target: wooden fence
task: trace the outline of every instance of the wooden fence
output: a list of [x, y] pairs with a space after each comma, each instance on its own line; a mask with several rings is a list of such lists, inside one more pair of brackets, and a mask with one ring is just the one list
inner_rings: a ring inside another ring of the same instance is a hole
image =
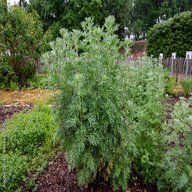
[[[172, 55], [173, 56], [164, 58], [162, 53], [160, 54], [159, 58], [160, 64], [161, 62], [163, 66], [169, 70], [170, 74], [170, 75], [175, 77], [177, 82], [178, 82], [184, 79], [188, 78], [192, 78], [192, 52], [190, 51], [188, 52], [186, 52], [186, 58], [180, 58], [176, 57], [176, 53], [172, 53]], [[125, 61], [124, 64], [129, 64], [129, 63], [142, 58], [142, 55], [138, 57], [129, 56]]]
[[192, 52], [186, 52], [186, 58], [180, 58], [176, 57], [176, 53], [172, 53], [172, 56], [167, 58], [163, 58], [163, 56], [161, 53], [159, 59], [160, 59], [160, 63], [162, 63], [164, 67], [165, 68], [166, 68], [170, 71], [170, 75], [175, 76], [177, 82], [181, 81], [182, 80], [187, 78], [192, 77]]

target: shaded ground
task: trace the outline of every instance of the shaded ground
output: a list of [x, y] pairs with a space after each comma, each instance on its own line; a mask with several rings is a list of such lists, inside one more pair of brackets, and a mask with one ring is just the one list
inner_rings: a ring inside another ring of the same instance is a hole
[[61, 153], [57, 155], [50, 161], [49, 162], [47, 166], [42, 173], [37, 179], [36, 184], [37, 182], [37, 191], [40, 192], [77, 192], [81, 191], [77, 184], [76, 175], [76, 173], [74, 172], [69, 172], [65, 158], [63, 153]]
[[8, 91], [0, 90], [0, 103], [3, 104], [23, 103], [30, 103], [34, 104], [40, 101], [46, 101], [52, 96], [57, 93], [59, 92], [57, 91], [45, 90], [41, 90], [38, 89], [34, 90], [30, 90], [12, 91]]

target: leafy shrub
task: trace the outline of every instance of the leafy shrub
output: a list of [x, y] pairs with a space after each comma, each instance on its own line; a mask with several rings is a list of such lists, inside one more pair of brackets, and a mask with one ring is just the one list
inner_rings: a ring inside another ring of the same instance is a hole
[[[0, 163], [1, 161], [0, 168], [0, 191], [16, 191], [13, 189], [17, 189], [18, 187], [18, 183], [23, 180], [25, 179], [25, 177], [28, 167], [27, 163], [28, 161], [27, 156], [21, 154], [17, 152], [18, 153], [14, 153], [0, 154]], [[4, 185], [5, 183], [5, 187]]]
[[43, 105], [39, 105], [31, 112], [27, 114], [23, 113], [18, 114], [7, 123], [7, 132], [6, 134], [7, 150], [11, 151], [15, 151], [19, 150], [22, 154], [33, 154], [36, 149], [41, 146], [46, 142], [46, 138], [50, 138], [49, 137], [53, 131], [54, 127], [54, 123], [53, 118], [51, 115], [51, 112], [48, 106]]
[[126, 87], [127, 100], [131, 105], [126, 107], [130, 110], [128, 117], [130, 123], [132, 120], [132, 125], [128, 127], [130, 136], [133, 140], [136, 151], [132, 151], [134, 155], [133, 163], [134, 167], [138, 173], [142, 175], [145, 181], [151, 183], [155, 182], [155, 174], [158, 167], [158, 163], [162, 157], [164, 148], [163, 144], [163, 140], [162, 129], [163, 131], [162, 123], [164, 119], [164, 108], [162, 105], [164, 90], [164, 75], [163, 71], [162, 66], [158, 64], [158, 61], [150, 58], [145, 58], [141, 60], [136, 62], [131, 65], [126, 66], [128, 69], [123, 70], [125, 74], [125, 78], [127, 78], [127, 83], [123, 86]]
[[166, 152], [164, 158], [161, 163], [162, 168], [160, 171], [160, 175], [158, 178], [158, 183], [159, 191], [185, 191], [187, 192], [192, 191], [192, 168], [191, 164], [192, 160], [192, 128], [191, 130], [192, 124], [192, 112], [191, 103], [184, 100], [182, 100], [175, 105], [173, 114], [171, 119], [166, 127], [165, 132], [166, 138], [165, 136], [165, 141], [167, 145]]
[[[80, 185], [91, 181], [96, 175], [101, 162], [109, 166], [110, 162], [116, 162], [115, 167], [120, 163], [125, 166], [119, 167], [118, 177], [125, 177], [123, 180], [127, 178], [129, 174], [130, 161], [127, 157], [127, 153], [120, 159], [117, 158], [121, 150], [121, 141], [123, 129], [126, 133], [125, 127], [127, 121], [123, 120], [128, 111], [122, 109], [122, 103], [117, 101], [121, 99], [120, 92], [122, 86], [118, 79], [120, 66], [114, 63], [119, 56], [118, 47], [119, 41], [116, 35], [112, 35], [115, 29], [114, 25], [114, 21], [111, 17], [107, 19], [103, 28], [94, 27], [92, 22], [89, 18], [82, 25], [83, 31], [77, 31], [69, 32], [63, 28], [61, 31], [62, 38], [56, 40], [52, 45], [52, 51], [43, 56], [46, 64], [51, 63], [50, 70], [50, 74], [54, 79], [57, 84], [56, 87], [62, 91], [58, 104], [62, 107], [57, 109], [59, 113], [59, 121], [61, 125], [60, 131], [62, 135], [61, 138], [63, 145], [68, 154], [68, 161], [71, 169], [77, 167], [79, 171], [78, 174], [78, 180]], [[121, 171], [125, 174], [120, 175]]]
[[185, 96], [189, 96], [190, 94], [191, 92], [192, 94], [192, 79], [185, 79], [187, 80], [183, 80], [181, 83], [183, 90]]
[[35, 75], [34, 77], [29, 80], [28, 79], [27, 87], [31, 89], [42, 88], [40, 89], [46, 88], [48, 87], [48, 83], [47, 76], [45, 75], [37, 75], [39, 74]]
[[[53, 134], [56, 124], [53, 119], [53, 116], [50, 107], [44, 104], [38, 104], [31, 112], [27, 113], [20, 113], [16, 115], [11, 119], [7, 121], [6, 126], [7, 130], [5, 134], [0, 133], [0, 149], [0, 191], [8, 191], [6, 192], [15, 191], [19, 191], [21, 184], [25, 179], [28, 173], [31, 171], [33, 172], [33, 177], [36, 177], [34, 173], [37, 173], [42, 170], [42, 167], [44, 167], [47, 161], [54, 152], [53, 145]], [[3, 188], [3, 181], [6, 181], [6, 189]], [[5, 145], [6, 151], [2, 151]], [[6, 177], [6, 180], [3, 179]], [[36, 179], [32, 178], [30, 179]]]
[[0, 18], [0, 44], [4, 45], [4, 48], [0, 52], [7, 62], [13, 71], [17, 78], [17, 81], [20, 87], [25, 86], [27, 79], [31, 78], [35, 74], [36, 68], [35, 60], [40, 56], [41, 50], [41, 41], [43, 33], [42, 29], [42, 25], [37, 14], [35, 12], [31, 13], [27, 13], [20, 7], [14, 6], [9, 8], [9, 10], [3, 14]]
[[7, 59], [6, 61], [5, 57], [1, 57], [0, 60], [1, 64], [0, 65], [0, 89], [11, 88], [12, 88], [12, 84], [14, 84], [15, 83], [17, 87], [16, 80], [17, 82], [16, 76], [14, 72], [10, 66], [8, 64]]
[[154, 169], [154, 162], [160, 154], [161, 144], [161, 122], [163, 114], [162, 106], [160, 100], [163, 96], [164, 87], [162, 67], [152, 60], [148, 58], [132, 66], [117, 64], [121, 57], [119, 52], [120, 42], [114, 32], [116, 28], [114, 26], [114, 19], [109, 17], [102, 28], [93, 25], [93, 22], [89, 19], [82, 23], [83, 31], [74, 30], [72, 33], [64, 29], [61, 30], [62, 38], [59, 38], [51, 44], [51, 51], [43, 55], [43, 61], [49, 68], [49, 73], [57, 89], [61, 90], [61, 94], [57, 100], [56, 110], [60, 127], [57, 134], [64, 148], [67, 152], [68, 163], [71, 169], [76, 167], [78, 171], [78, 181], [80, 185], [91, 181], [100, 176], [106, 180], [110, 180], [115, 188], [122, 187], [125, 191], [132, 166], [133, 161], [139, 169], [143, 169], [143, 175], [146, 175]]
[[183, 12], [168, 20], [162, 23], [154, 25], [148, 32], [147, 35], [147, 53], [148, 55], [152, 55], [155, 57], [159, 57], [159, 53], [164, 53], [164, 56], [171, 56], [171, 52], [176, 52], [178, 57], [185, 57], [186, 51], [192, 50], [192, 38], [191, 40], [192, 32], [191, 30], [192, 26], [192, 12]]
[[170, 75], [168, 70], [165, 70], [164, 74], [165, 82], [165, 93], [171, 95], [175, 94], [174, 93], [174, 89], [176, 84], [176, 80], [175, 77], [171, 76]]

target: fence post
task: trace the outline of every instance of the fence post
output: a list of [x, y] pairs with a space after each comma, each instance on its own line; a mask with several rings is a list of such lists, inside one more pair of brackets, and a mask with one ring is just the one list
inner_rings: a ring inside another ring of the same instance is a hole
[[187, 77], [188, 76], [189, 68], [189, 60], [191, 60], [192, 58], [192, 51], [187, 51], [186, 54], [186, 63], [185, 76]]
[[163, 53], [160, 53], [159, 56], [159, 61], [162, 65], [163, 63]]
[[176, 53], [172, 53], [171, 62], [171, 70], [170, 74], [173, 75], [174, 70], [174, 66], [176, 58]]
[[176, 83], [178, 84], [180, 79], [179, 78], [180, 70], [180, 66], [182, 66], [182, 58], [181, 57], [177, 59], [176, 66]]

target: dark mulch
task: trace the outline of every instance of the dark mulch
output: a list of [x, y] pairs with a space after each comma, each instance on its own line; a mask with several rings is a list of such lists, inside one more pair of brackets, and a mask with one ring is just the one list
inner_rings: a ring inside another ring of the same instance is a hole
[[[63, 153], [60, 153], [52, 159], [42, 173], [38, 177], [36, 181], [37, 187], [37, 192], [113, 192], [113, 190], [111, 189], [109, 184], [99, 181], [93, 183], [80, 189], [79, 187], [78, 187], [76, 175], [77, 177], [76, 171], [70, 171], [68, 170], [68, 166]], [[156, 187], [152, 186], [148, 186], [143, 184], [140, 178], [135, 175], [134, 176], [135, 181], [131, 181], [129, 182], [129, 186], [127, 190], [127, 192], [157, 192]], [[118, 190], [118, 192], [121, 192], [121, 190]]]
[[167, 99], [167, 104], [173, 106], [178, 102], [179, 102], [181, 96], [179, 95], [177, 96], [173, 96]]
[[70, 171], [68, 170], [68, 166], [63, 153], [60, 153], [51, 160], [41, 174], [37, 179], [36, 184], [37, 182], [37, 191], [40, 192], [79, 192], [81, 191], [77, 184], [76, 173], [75, 171]]
[[0, 106], [0, 124], [4, 122], [15, 114], [20, 112], [22, 111], [26, 111], [32, 108], [32, 105], [28, 104], [12, 104], [8, 105], [4, 105]]

